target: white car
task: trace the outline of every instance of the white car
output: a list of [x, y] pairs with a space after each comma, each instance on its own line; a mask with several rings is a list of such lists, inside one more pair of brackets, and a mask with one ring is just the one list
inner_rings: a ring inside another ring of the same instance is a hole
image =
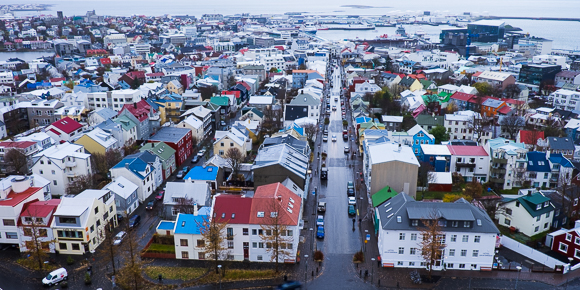
[[324, 226], [324, 217], [322, 215], [318, 215], [317, 218], [316, 225], [319, 226]]
[[336, 140], [336, 135], [332, 135], [332, 141], [335, 142], [336, 142], [337, 138]]
[[68, 276], [65, 268], [60, 268], [58, 269], [53, 271], [44, 278], [42, 279], [42, 283], [45, 285], [51, 286], [59, 283], [67, 279]]
[[120, 244], [127, 234], [125, 231], [120, 231], [114, 238], [114, 240], [113, 245], [118, 246], [116, 245], [120, 245]]
[[352, 196], [351, 196], [349, 197], [348, 198], [348, 204], [351, 205], [356, 205], [356, 198]]
[[196, 154], [201, 157], [205, 154], [206, 150], [207, 149], [202, 149]]

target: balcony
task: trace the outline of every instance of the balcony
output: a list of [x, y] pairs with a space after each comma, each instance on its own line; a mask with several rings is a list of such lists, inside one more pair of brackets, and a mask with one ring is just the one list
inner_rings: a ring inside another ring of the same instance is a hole
[[494, 174], [498, 174], [505, 175], [506, 171], [505, 168], [497, 168], [491, 167], [490, 172], [490, 173]]
[[78, 175], [74, 172], [68, 171], [67, 173], [66, 171], [66, 176], [69, 177], [75, 177]]
[[458, 163], [460, 162], [456, 163], [456, 167], [459, 168], [465, 167], [470, 168], [475, 168], [476, 166], [476, 164], [474, 163]]
[[504, 178], [495, 178], [491, 177], [490, 180], [490, 182], [495, 183], [504, 184], [505, 180]]
[[491, 161], [492, 163], [507, 164], [507, 159], [499, 158], [492, 158]]
[[77, 163], [76, 165], [76, 161], [66, 161], [65, 164], [66, 167], [72, 167], [70, 168], [76, 167]]

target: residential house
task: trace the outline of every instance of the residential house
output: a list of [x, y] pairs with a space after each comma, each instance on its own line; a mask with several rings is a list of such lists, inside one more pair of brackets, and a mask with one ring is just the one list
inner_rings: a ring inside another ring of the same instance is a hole
[[484, 183], [488, 181], [490, 168], [490, 156], [482, 146], [447, 145], [451, 154], [450, 163], [450, 172], [455, 172], [460, 173], [466, 182], [470, 182], [474, 179], [481, 183]]
[[132, 116], [135, 118], [130, 118], [137, 124], [137, 138], [141, 140], [146, 140], [156, 132], [160, 127], [160, 116], [159, 112], [152, 107], [147, 101], [143, 100], [132, 104], [125, 104], [120, 111], [118, 116]]
[[417, 123], [417, 125], [421, 126], [425, 131], [429, 132], [434, 128], [438, 126], [444, 126], [445, 121], [445, 117], [441, 116], [426, 115], [420, 114], [422, 115], [418, 115], [415, 119]]
[[475, 133], [473, 129], [475, 124], [481, 120], [481, 114], [471, 111], [458, 111], [451, 114], [445, 114], [445, 118], [444, 125], [450, 137], [450, 140], [458, 139], [475, 140], [477, 139]]
[[490, 117], [494, 117], [499, 114], [501, 114], [505, 115], [510, 112], [511, 109], [507, 106], [506, 102], [499, 100], [491, 98], [487, 98], [481, 105], [481, 114], [484, 116]]
[[364, 150], [365, 154], [363, 158], [363, 174], [368, 192], [371, 196], [385, 187], [389, 186], [395, 190], [400, 192], [404, 192], [414, 197], [416, 192], [419, 163], [411, 147], [393, 143], [381, 143], [379, 144], [369, 144]]
[[176, 80], [172, 80], [167, 83], [166, 88], [169, 92], [180, 95], [182, 95], [184, 91], [184, 87], [183, 86], [180, 82]]
[[551, 153], [559, 153], [570, 159], [573, 159], [575, 148], [574, 144], [572, 139], [568, 137], [546, 137], [547, 145], [547, 150]]
[[407, 131], [408, 136], [412, 138], [412, 142], [411, 146], [414, 153], [418, 156], [422, 154], [421, 149], [421, 144], [435, 144], [435, 137], [418, 124], [413, 127]]
[[514, 187], [525, 187], [527, 164], [527, 154], [528, 150], [525, 145], [525, 144], [502, 138], [497, 138], [495, 139], [491, 139], [486, 145], [486, 147], [491, 159], [490, 177], [489, 181], [498, 188], [506, 190], [510, 190]]
[[516, 138], [516, 142], [518, 143], [522, 143], [526, 144], [526, 148], [527, 148], [532, 151], [536, 150], [536, 146], [538, 146], [538, 144], [543, 142], [544, 138], [544, 132], [542, 131], [530, 130], [520, 130], [517, 135]]
[[235, 148], [239, 150], [243, 157], [247, 156], [249, 138], [242, 134], [239, 130], [235, 129], [231, 129], [228, 131], [217, 131], [215, 135], [215, 140], [213, 146], [214, 155], [219, 155], [225, 157], [229, 149]]
[[121, 125], [122, 131], [122, 135], [126, 145], [131, 145], [135, 143], [138, 139], [138, 133], [142, 131], [136, 126], [140, 123], [137, 118], [130, 114], [125, 114], [114, 119], [114, 122]]
[[117, 226], [115, 201], [114, 196], [109, 190], [98, 190], [88, 189], [74, 197], [63, 197], [54, 214], [54, 218], [51, 227], [56, 238], [57, 248], [58, 253], [71, 255], [80, 255], [88, 253], [93, 253], [96, 249], [103, 241], [101, 237], [104, 233], [106, 226], [109, 230]]
[[419, 157], [419, 161], [429, 163], [433, 167], [435, 172], [450, 172], [449, 169], [451, 157], [451, 153], [447, 145], [436, 144], [432, 145], [428, 144], [421, 145], [421, 151], [422, 153]]
[[315, 79], [320, 80], [324, 80], [324, 76], [319, 73], [318, 71], [312, 70], [293, 70], [292, 73], [292, 88], [297, 89], [303, 88], [305, 86], [306, 82], [306, 81]]
[[441, 227], [441, 235], [437, 237], [440, 243], [445, 244], [445, 248], [436, 257], [435, 263], [431, 266], [435, 270], [468, 270], [491, 271], [494, 263], [495, 248], [500, 232], [486, 212], [462, 199], [452, 203], [419, 202], [405, 193], [401, 193], [374, 208], [375, 220], [377, 225], [378, 245], [381, 267], [398, 268], [413, 268], [424, 269], [427, 263], [421, 255], [421, 242], [426, 220], [436, 220]]
[[196, 183], [205, 183], [209, 184], [213, 192], [218, 189], [218, 187], [222, 185], [224, 176], [223, 171], [218, 167], [213, 166], [209, 166], [203, 165], [205, 166], [196, 166], [190, 169], [184, 178], [183, 178], [185, 182]]
[[212, 114], [211, 110], [205, 108], [205, 107], [201, 106], [197, 106], [197, 107], [188, 110], [183, 114], [181, 115], [184, 116], [193, 115], [203, 122], [203, 137], [200, 141], [210, 136], [213, 129], [212, 128]]
[[43, 150], [46, 149], [55, 144], [55, 140], [50, 137], [47, 133], [41, 132], [37, 132], [39, 133], [33, 133], [29, 135], [20, 137], [16, 137], [15, 136], [14, 141], [18, 141], [20, 142], [25, 141], [29, 141], [36, 142], [39, 150]]
[[401, 116], [395, 116], [383, 115], [382, 118], [382, 122], [385, 126], [386, 129], [390, 131], [400, 131], [401, 129], [401, 125], [403, 121], [403, 117]]
[[138, 150], [142, 151], [140, 152], [147, 151], [159, 157], [162, 165], [162, 176], [163, 180], [167, 180], [173, 173], [177, 169], [175, 158], [175, 150], [165, 143], [163, 142], [156, 142], [152, 143], [146, 143]]
[[32, 167], [32, 172], [41, 176], [51, 182], [51, 191], [53, 195], [65, 195], [69, 184], [77, 178], [93, 174], [92, 168], [91, 155], [86, 153], [82, 145], [65, 142], [61, 144], [57, 144], [34, 155], [34, 163]]
[[398, 84], [400, 86], [412, 92], [418, 91], [423, 89], [423, 85], [419, 82], [419, 80], [407, 76], [403, 78], [402, 78]]
[[176, 166], [179, 167], [188, 160], [188, 159], [193, 153], [192, 135], [192, 131], [185, 128], [169, 127], [162, 127], [155, 135], [151, 136], [148, 140], [149, 143], [153, 142], [163, 142], [175, 150], [175, 156]]
[[200, 182], [167, 182], [164, 189], [165, 191], [163, 199], [163, 210], [165, 218], [174, 219], [181, 213], [191, 213], [189, 212], [181, 212], [185, 209], [183, 204], [190, 204], [190, 201], [184, 202], [184, 200], [191, 200], [192, 211], [200, 207], [211, 207], [211, 202], [212, 192], [208, 183]]
[[276, 182], [283, 182], [286, 178], [290, 178], [301, 190], [308, 193], [308, 186], [310, 178], [308, 173], [309, 161], [308, 156], [288, 144], [279, 144], [276, 145], [264, 147], [259, 150], [252, 167], [254, 178], [254, 183], [255, 187]]
[[25, 202], [18, 220], [19, 240], [19, 247], [21, 252], [33, 251], [36, 247], [31, 243], [40, 242], [40, 247], [45, 251], [51, 253], [55, 253], [55, 247], [53, 231], [50, 227], [53, 219], [53, 215], [60, 203], [60, 199], [52, 199], [45, 201], [41, 200], [28, 203]]
[[549, 187], [550, 181], [551, 168], [546, 153], [543, 152], [533, 151], [527, 153], [527, 158], [528, 162], [527, 169], [527, 178], [531, 184], [533, 188], [545, 187]]
[[138, 186], [122, 176], [119, 176], [103, 187], [103, 189], [108, 190], [116, 196], [114, 196], [117, 213], [118, 213], [125, 217], [129, 216], [137, 209], [139, 205], [139, 201], [137, 193]]
[[72, 142], [75, 137], [82, 132], [83, 127], [80, 123], [75, 120], [68, 117], [59, 120], [51, 124], [45, 128], [45, 132], [52, 138], [57, 142]]
[[551, 101], [554, 108], [565, 110], [576, 110], [576, 111], [580, 110], [580, 93], [576, 91], [564, 89], [559, 89], [549, 95], [548, 100]]
[[107, 151], [111, 150], [120, 149], [118, 145], [118, 140], [113, 137], [113, 135], [99, 128], [96, 128], [84, 134], [73, 143], [79, 144], [84, 146], [86, 151], [92, 154], [100, 154], [104, 156]]
[[261, 125], [264, 119], [264, 113], [258, 109], [256, 108], [250, 107], [246, 107], [242, 109], [240, 120], [246, 120], [255, 121], [259, 123]]
[[316, 120], [320, 119], [319, 118], [320, 106], [320, 101], [316, 99], [310, 94], [305, 94], [301, 93], [292, 99], [290, 103], [284, 106], [284, 114], [285, 126], [294, 121], [301, 118], [306, 117]]
[[554, 252], [569, 258], [576, 261], [580, 260], [580, 221], [576, 221], [573, 229], [562, 228], [551, 233], [547, 235], [546, 240], [546, 245]]
[[549, 198], [538, 192], [534, 193], [529, 192], [527, 195], [504, 195], [502, 200], [498, 205], [499, 210], [496, 211], [496, 217], [499, 225], [516, 229], [521, 233], [529, 237], [548, 231], [552, 222], [554, 212], [554, 208]]
[[29, 102], [19, 104], [20, 107], [26, 107], [28, 115], [29, 128], [33, 128], [39, 126], [45, 126], [50, 124], [59, 120], [59, 117], [55, 115], [56, 110], [64, 106], [65, 105], [56, 99], [47, 100], [49, 99], [36, 99], [28, 103]]
[[[166, 232], [173, 233], [175, 247], [176, 259], [192, 259], [205, 260], [209, 258], [209, 255], [206, 256], [205, 249], [206, 240], [202, 234], [206, 224], [211, 221], [211, 207], [204, 207], [198, 210], [196, 206], [193, 214], [178, 213], [175, 222], [170, 224], [174, 226], [170, 230], [166, 229]], [[163, 221], [160, 223], [168, 223], [167, 221]]]
[[163, 175], [163, 171], [162, 164], [160, 158], [156, 155], [148, 151], [140, 151], [140, 152], [125, 156], [128, 158], [134, 158], [139, 159], [146, 163], [150, 165], [152, 170], [153, 186], [152, 184], [153, 190], [157, 188], [164, 182]]
[[[42, 148], [39, 148], [36, 142], [30, 141], [4, 141], [0, 143], [0, 172], [5, 173], [11, 173], [16, 172], [27, 173], [31, 170], [33, 163], [33, 156]], [[6, 158], [6, 154], [12, 150], [17, 150], [25, 156], [26, 160], [26, 164], [20, 164], [11, 160]], [[18, 165], [24, 165], [26, 168], [14, 168]]]
[[140, 91], [135, 89], [123, 89], [121, 90], [115, 90], [103, 92], [99, 92], [87, 93], [87, 105], [90, 110], [97, 110], [101, 108], [108, 108], [118, 112], [123, 109], [124, 105], [130, 105], [141, 101]]
[[0, 244], [11, 244], [16, 245], [20, 244], [21, 238], [19, 235], [19, 227], [18, 229], [19, 218], [25, 205], [37, 201], [45, 201], [44, 190], [42, 187], [34, 187], [33, 184], [32, 176], [12, 176], [8, 179], [3, 179], [0, 184], [2, 187], [0, 193], [0, 216], [2, 219], [2, 224], [0, 224], [0, 230], [3, 234], [0, 237]]
[[138, 186], [137, 194], [138, 198], [141, 203], [145, 202], [148, 197], [155, 191], [154, 182], [155, 184], [153, 169], [152, 165], [136, 157], [128, 158], [130, 157], [126, 157], [111, 169], [110, 168], [111, 176], [114, 179], [122, 176], [134, 184]]
[[124, 131], [122, 125], [117, 123], [111, 119], [107, 119], [107, 120], [95, 126], [95, 128], [98, 128], [105, 132], [109, 134], [115, 139], [116, 139], [116, 144], [114, 145], [118, 148], [122, 148], [124, 146], [132, 146], [134, 142], [129, 142], [129, 140], [126, 141], [124, 138]]

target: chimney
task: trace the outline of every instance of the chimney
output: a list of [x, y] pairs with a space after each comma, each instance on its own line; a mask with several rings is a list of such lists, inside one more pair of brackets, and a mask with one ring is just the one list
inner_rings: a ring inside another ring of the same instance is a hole
[[198, 216], [198, 208], [197, 203], [194, 203], [193, 206], [193, 214], [194, 216]]
[[125, 163], [125, 168], [129, 169], [129, 163]]
[[136, 110], [137, 108], [137, 103], [135, 102], [134, 101], [133, 105]]

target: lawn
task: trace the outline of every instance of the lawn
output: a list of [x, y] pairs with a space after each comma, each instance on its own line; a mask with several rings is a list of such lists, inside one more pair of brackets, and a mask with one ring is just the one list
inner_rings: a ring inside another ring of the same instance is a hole
[[166, 245], [162, 244], [152, 243], [146, 251], [146, 252], [155, 253], [171, 253], [171, 254], [175, 253], [175, 246], [173, 245]]
[[187, 281], [200, 277], [207, 272], [207, 268], [201, 268], [179, 267], [167, 267], [153, 266], [149, 266], [144, 269], [145, 273], [149, 278], [153, 279], [157, 279], [160, 273], [164, 279], [176, 280]]
[[[449, 194], [451, 192], [440, 192], [430, 191], [427, 191], [423, 192], [417, 192], [416, 197], [417, 197], [416, 200], [433, 199], [435, 199], [442, 200], [444, 195], [447, 194]], [[458, 192], [454, 193], [452, 191], [451, 194], [459, 194]]]
[[[281, 273], [276, 274], [273, 270], [257, 270], [235, 269], [227, 269], [225, 276], [221, 278], [221, 281], [234, 281], [247, 280], [264, 279], [278, 277]], [[204, 282], [207, 283], [215, 282], [219, 281], [219, 275], [212, 271], [209, 275], [203, 278]]]

